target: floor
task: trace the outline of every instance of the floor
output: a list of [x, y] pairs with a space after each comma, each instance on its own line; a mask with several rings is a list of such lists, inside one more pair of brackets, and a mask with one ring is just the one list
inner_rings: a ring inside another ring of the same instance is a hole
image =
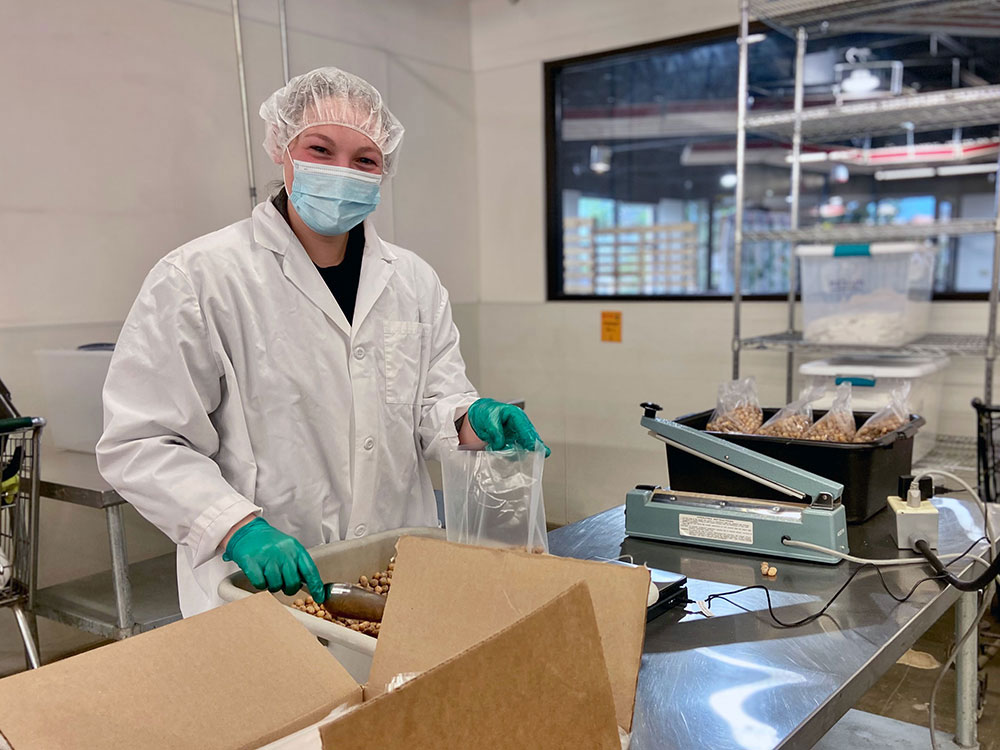
[[[940, 667], [950, 654], [948, 650], [954, 639], [953, 611], [949, 610], [880, 681], [869, 690], [854, 707], [860, 710], [926, 727], [929, 723], [928, 701]], [[980, 750], [1000, 750], [1000, 654], [988, 662], [981, 673], [986, 679], [985, 707], [979, 725]], [[954, 732], [954, 670], [944, 681], [939, 690], [936, 702], [936, 728], [950, 734]], [[992, 632], [1000, 635], [1000, 625], [992, 615], [988, 615], [983, 624]], [[983, 638], [981, 642], [984, 646], [988, 639]]]

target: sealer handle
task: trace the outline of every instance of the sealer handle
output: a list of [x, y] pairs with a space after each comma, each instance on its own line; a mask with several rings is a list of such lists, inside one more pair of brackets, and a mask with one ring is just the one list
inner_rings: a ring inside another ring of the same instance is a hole
[[663, 409], [660, 405], [653, 402], [641, 402], [640, 407], [644, 409], [644, 416], [648, 418], [656, 418], [656, 413]]

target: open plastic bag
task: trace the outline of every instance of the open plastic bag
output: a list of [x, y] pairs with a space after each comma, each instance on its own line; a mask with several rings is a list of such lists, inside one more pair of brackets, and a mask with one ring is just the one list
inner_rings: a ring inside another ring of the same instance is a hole
[[804, 439], [835, 442], [852, 442], [856, 433], [856, 424], [851, 406], [852, 398], [851, 384], [846, 382], [837, 386], [835, 398], [829, 411], [809, 428], [803, 436]]
[[548, 552], [547, 535], [542, 490], [542, 478], [545, 455], [544, 445], [538, 441], [533, 451], [516, 449], [497, 451], [456, 449], [450, 452], [442, 463], [446, 534], [449, 541], [484, 546], [516, 547], [535, 552]]
[[766, 436], [789, 438], [801, 438], [813, 424], [812, 402], [823, 396], [825, 388], [819, 384], [803, 389], [798, 398], [782, 408], [763, 424], [758, 434]]
[[858, 430], [853, 442], [869, 442], [874, 441], [900, 428], [910, 420], [908, 399], [911, 385], [910, 381], [906, 381], [891, 392], [889, 403], [870, 417]]
[[731, 381], [721, 384], [718, 389], [717, 405], [706, 427], [710, 431], [730, 433], [740, 433], [755, 434], [763, 423], [763, 414], [758, 398], [755, 378], [751, 376], [746, 378]]

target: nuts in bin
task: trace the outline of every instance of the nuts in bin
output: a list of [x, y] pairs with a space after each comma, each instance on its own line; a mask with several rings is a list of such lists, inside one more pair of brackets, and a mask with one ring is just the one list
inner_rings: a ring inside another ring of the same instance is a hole
[[789, 438], [801, 438], [811, 425], [811, 419], [807, 416], [803, 414], [793, 414], [771, 422], [760, 429], [758, 434], [766, 436]]
[[709, 431], [732, 433], [753, 433], [757, 431], [763, 422], [763, 413], [760, 407], [752, 404], [742, 404], [710, 421], [706, 427]]
[[804, 439], [821, 441], [840, 442], [852, 442], [854, 438], [856, 427], [852, 413], [831, 412], [817, 422], [803, 435]]
[[893, 414], [887, 414], [883, 419], [869, 419], [857, 432], [853, 442], [868, 442], [877, 440], [882, 437], [901, 428], [908, 420]]
[[[331, 616], [322, 605], [316, 604], [311, 595], [300, 599], [295, 599], [291, 606], [296, 609], [367, 635], [377, 638], [380, 631], [380, 623]], [[360, 575], [358, 582], [360, 587], [386, 597], [390, 589], [395, 565], [395, 557], [392, 557], [385, 571], [377, 571], [370, 576]]]

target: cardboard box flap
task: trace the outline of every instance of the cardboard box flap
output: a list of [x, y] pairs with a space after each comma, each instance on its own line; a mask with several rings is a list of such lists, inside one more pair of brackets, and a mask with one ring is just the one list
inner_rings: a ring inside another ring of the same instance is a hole
[[146, 747], [188, 749], [197, 747], [230, 750], [255, 747], [323, 718], [336, 704], [361, 701], [361, 688], [317, 640], [268, 594], [260, 594], [208, 612], [32, 671], [0, 680], [0, 729], [14, 750], [25, 748], [71, 748], [75, 750]]
[[[467, 649], [538, 608], [575, 583], [584, 581], [588, 584], [614, 698], [619, 726], [630, 729], [644, 634], [649, 573], [643, 569], [503, 549], [472, 547], [429, 538], [405, 537], [399, 540], [392, 589], [388, 600], [365, 696], [378, 695], [394, 674], [425, 671]], [[549, 640], [563, 637], [565, 629], [559, 625], [549, 636]]]
[[382, 750], [468, 750], [472, 748], [527, 750], [534, 748], [594, 748], [598, 750], [620, 750], [614, 706], [590, 595], [584, 582], [576, 585], [495, 635], [394, 690], [384, 694], [320, 729], [324, 749], [375, 748]]

